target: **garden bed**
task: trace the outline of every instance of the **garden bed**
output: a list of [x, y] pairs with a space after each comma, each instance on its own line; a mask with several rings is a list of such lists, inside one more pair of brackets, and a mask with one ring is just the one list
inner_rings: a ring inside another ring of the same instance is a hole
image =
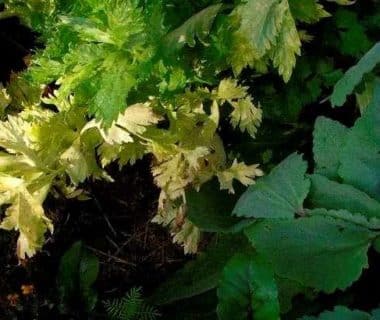
[[[0, 13], [0, 86], [0, 119], [0, 182], [1, 226], [0, 235], [0, 319], [23, 319], [228, 320], [329, 319], [377, 319], [380, 315], [379, 241], [380, 237], [380, 137], [378, 132], [380, 105], [380, 32], [380, 5], [377, 0], [353, 4], [349, 1], [277, 0], [217, 1], [147, 1], [89, 0], [79, 3], [4, 0]], [[254, 19], [260, 10], [263, 21]]]

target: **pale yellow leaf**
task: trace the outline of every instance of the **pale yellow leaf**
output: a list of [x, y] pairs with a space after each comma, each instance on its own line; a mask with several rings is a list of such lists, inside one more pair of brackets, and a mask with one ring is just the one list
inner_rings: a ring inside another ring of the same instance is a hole
[[258, 177], [263, 175], [263, 171], [258, 168], [259, 165], [247, 165], [243, 163], [240, 163], [235, 159], [231, 167], [225, 170], [218, 173], [217, 174], [220, 184], [222, 190], [227, 190], [231, 193], [235, 193], [233, 186], [233, 181], [236, 180], [245, 186], [254, 184], [254, 177]]
[[120, 114], [116, 122], [116, 125], [121, 127], [133, 134], [139, 135], [145, 132], [147, 127], [154, 124], [157, 124], [162, 118], [155, 113], [149, 104], [138, 103], [130, 106], [125, 110], [125, 112]]
[[237, 102], [232, 102], [231, 104], [234, 108], [230, 116], [231, 118], [231, 123], [234, 128], [239, 127], [242, 132], [246, 131], [254, 138], [260, 125], [262, 120], [262, 112], [261, 108], [256, 107], [252, 102], [252, 98], [248, 95], [246, 98], [238, 100]]
[[13, 197], [11, 206], [6, 211], [6, 216], [2, 222], [0, 228], [7, 230], [15, 230], [19, 232], [19, 236], [17, 246], [17, 254], [20, 259], [24, 259], [27, 257], [32, 257], [37, 251], [41, 249], [44, 243], [44, 236], [47, 231], [53, 232], [53, 227], [50, 220], [45, 215], [41, 204], [29, 193], [27, 189], [23, 187], [19, 187], [17, 192]]

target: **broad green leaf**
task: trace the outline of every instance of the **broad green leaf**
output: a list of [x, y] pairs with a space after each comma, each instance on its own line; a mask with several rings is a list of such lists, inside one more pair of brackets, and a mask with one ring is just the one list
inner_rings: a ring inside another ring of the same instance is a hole
[[340, 152], [345, 142], [346, 136], [348, 132], [348, 128], [336, 121], [323, 117], [319, 117], [316, 121], [313, 136], [313, 149], [315, 165], [315, 169], [314, 172], [332, 178], [336, 178], [338, 175], [339, 160]]
[[187, 43], [190, 47], [194, 47], [196, 43], [196, 38], [198, 38], [202, 44], [207, 44], [206, 39], [210, 32], [214, 21], [218, 14], [222, 8], [223, 4], [216, 4], [208, 7], [199, 12], [190, 18], [182, 25], [165, 36], [164, 40], [164, 44], [167, 51], [176, 51], [182, 49]]
[[85, 308], [86, 311], [91, 311], [95, 307], [97, 300], [97, 293], [92, 287], [98, 276], [99, 270], [99, 262], [96, 256], [89, 252], [83, 244], [82, 242], [75, 242], [72, 246], [63, 256], [61, 259], [57, 279], [61, 305], [60, 306], [61, 311], [65, 313], [71, 309], [76, 307]]
[[333, 106], [342, 106], [346, 100], [347, 95], [351, 94], [355, 88], [361, 81], [364, 75], [374, 69], [377, 64], [380, 63], [380, 43], [376, 43], [370, 51], [368, 51], [358, 63], [358, 64], [348, 70], [344, 76], [338, 82], [335, 86], [331, 99]]
[[273, 272], [269, 264], [257, 254], [247, 252], [247, 253], [234, 255], [228, 262], [224, 268], [222, 277], [217, 290], [219, 301], [217, 311], [220, 320], [235, 320], [248, 319], [250, 309], [252, 313], [252, 319], [261, 320], [275, 320], [279, 319], [280, 309], [278, 299], [278, 292]]
[[380, 111], [380, 83], [378, 83], [375, 88], [373, 100], [365, 111], [363, 116], [357, 121], [347, 136], [346, 142], [342, 150], [340, 159], [341, 165], [339, 169], [339, 174], [345, 183], [350, 184], [359, 189], [367, 193], [376, 200], [380, 200]]
[[225, 265], [230, 258], [237, 252], [246, 250], [248, 246], [247, 240], [238, 235], [233, 236], [229, 235], [216, 240], [218, 241], [207, 248], [205, 252], [199, 254], [196, 260], [190, 262], [182, 269], [175, 274], [159, 287], [154, 293], [151, 299], [154, 304], [161, 305], [168, 304], [180, 300], [192, 297], [203, 293], [215, 288], [217, 285]]
[[248, 219], [242, 220], [232, 216], [231, 215], [232, 210], [237, 200], [237, 197], [219, 189], [219, 184], [214, 180], [204, 185], [203, 185], [199, 191], [191, 190], [186, 193], [187, 213], [187, 218], [203, 231], [210, 232], [237, 232], [241, 230], [251, 222]]
[[251, 186], [242, 196], [237, 203], [234, 209], [233, 214], [240, 217], [263, 218], [292, 218], [298, 211], [302, 210], [304, 201], [309, 191], [310, 183], [309, 179], [305, 177], [307, 166], [301, 155], [296, 154], [292, 154], [282, 162], [268, 175], [258, 180], [256, 184]]
[[350, 185], [338, 183], [339, 182], [332, 181], [323, 176], [315, 174], [310, 177], [311, 183], [310, 193], [309, 194], [308, 199], [313, 207], [318, 208], [334, 209], [337, 210], [344, 209], [354, 213], [360, 213], [368, 217], [376, 217], [380, 218], [380, 203], [361, 191]]
[[317, 317], [311, 316], [306, 316], [301, 318], [300, 320], [375, 320], [370, 314], [357, 310], [351, 310], [346, 307], [342, 306], [338, 306], [332, 311], [326, 311], [322, 313], [318, 316]]
[[369, 230], [343, 221], [327, 217], [317, 216], [306, 218], [301, 218], [293, 220], [280, 220], [269, 219], [247, 228], [246, 234], [257, 251], [272, 263], [275, 272], [278, 276], [298, 282], [304, 286], [318, 289], [328, 293], [333, 292], [337, 289], [345, 289], [353, 282], [359, 278], [363, 268], [368, 267], [367, 256], [367, 250], [374, 236]]

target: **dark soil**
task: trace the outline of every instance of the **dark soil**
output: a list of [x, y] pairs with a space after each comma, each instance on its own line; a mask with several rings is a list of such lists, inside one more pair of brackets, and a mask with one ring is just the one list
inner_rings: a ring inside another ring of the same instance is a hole
[[[181, 248], [172, 244], [171, 238], [166, 230], [149, 222], [156, 211], [158, 191], [153, 184], [149, 168], [149, 159], [144, 159], [132, 167], [127, 167], [120, 172], [115, 168], [110, 169], [116, 179], [114, 183], [92, 183], [86, 186], [92, 198], [85, 201], [50, 198], [46, 203], [46, 209], [55, 227], [54, 234], [48, 239], [43, 251], [34, 258], [19, 265], [15, 254], [16, 234], [0, 232], [1, 251], [0, 256], [0, 311], [10, 319], [17, 315], [16, 319], [30, 319], [38, 314], [38, 319], [47, 319], [52, 316], [56, 317], [57, 298], [56, 279], [59, 261], [66, 250], [77, 240], [82, 240], [90, 250], [99, 258], [101, 267], [96, 286], [100, 300], [121, 296], [133, 286], [142, 287], [147, 295], [168, 275], [182, 266], [186, 259]], [[34, 285], [34, 294], [23, 297], [21, 291], [21, 285]], [[10, 294], [18, 294], [21, 299], [15, 309], [10, 306]]]

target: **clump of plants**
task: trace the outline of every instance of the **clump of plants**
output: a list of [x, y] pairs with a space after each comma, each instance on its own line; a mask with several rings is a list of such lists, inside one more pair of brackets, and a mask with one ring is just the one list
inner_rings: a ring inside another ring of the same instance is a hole
[[[248, 165], [227, 153], [218, 132], [222, 120], [227, 119], [232, 127], [247, 133], [254, 138], [262, 119], [262, 110], [244, 85], [239, 84], [239, 76], [244, 68], [251, 67], [264, 74], [271, 67], [276, 68], [285, 81], [289, 80], [301, 48], [302, 33], [297, 32], [296, 20], [312, 23], [329, 15], [317, 1], [304, 14], [296, 1], [253, 1], [231, 4], [209, 1], [199, 4], [192, 3], [180, 5], [174, 1], [84, 1], [77, 3], [58, 1], [5, 1], [6, 15], [14, 14], [39, 34], [43, 48], [37, 50], [30, 60], [28, 69], [11, 87], [10, 92], [24, 83], [32, 94], [14, 100], [2, 125], [0, 143], [5, 150], [2, 156], [2, 204], [10, 204], [2, 228], [19, 230], [18, 255], [22, 258], [33, 255], [43, 245], [44, 234], [54, 228], [43, 212], [42, 205], [48, 193], [57, 188], [63, 193], [70, 196], [78, 194], [78, 185], [87, 179], [113, 180], [104, 169], [110, 162], [118, 161], [120, 165], [132, 164], [146, 154], [153, 154], [152, 171], [157, 185], [161, 190], [158, 212], [154, 221], [169, 227], [175, 242], [183, 244], [186, 252], [196, 252], [200, 237], [199, 229], [186, 218], [186, 190], [195, 189], [216, 176], [219, 180], [221, 188], [234, 192], [232, 181], [237, 180], [248, 186], [262, 173], [257, 164]], [[175, 13], [179, 10], [185, 15], [181, 18]], [[254, 14], [263, 18], [258, 21]]]

